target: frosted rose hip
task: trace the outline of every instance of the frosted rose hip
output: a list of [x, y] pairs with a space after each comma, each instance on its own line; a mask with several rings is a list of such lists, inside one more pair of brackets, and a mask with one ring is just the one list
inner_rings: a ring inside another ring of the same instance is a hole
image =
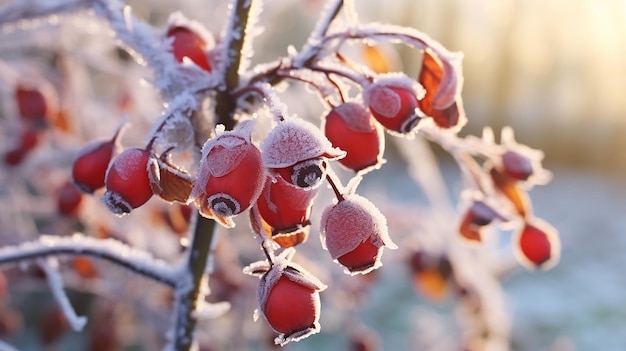
[[345, 167], [355, 171], [359, 171], [382, 163], [382, 157], [384, 150], [384, 142], [381, 124], [376, 123], [371, 114], [363, 107], [356, 103], [344, 103], [332, 109], [325, 117], [323, 126], [325, 135], [331, 142], [333, 146], [346, 151], [346, 156], [338, 161]]
[[80, 190], [86, 193], [92, 193], [96, 190], [104, 187], [106, 173], [110, 162], [117, 149], [115, 138], [112, 140], [95, 141], [85, 146], [79, 151], [77, 156], [72, 165], [72, 181]]
[[167, 37], [173, 38], [172, 47], [172, 52], [178, 62], [182, 62], [184, 57], [188, 57], [193, 62], [207, 72], [211, 72], [212, 69], [206, 55], [205, 51], [207, 44], [205, 40], [200, 35], [189, 28], [182, 26], [174, 26], [168, 30]]
[[265, 178], [265, 171], [262, 164], [260, 150], [251, 142], [250, 135], [251, 130], [244, 127], [234, 131], [224, 132], [205, 144], [198, 178], [192, 191], [191, 197], [196, 199], [196, 203], [204, 216], [220, 219], [224, 225], [230, 226], [234, 225], [231, 218], [250, 208], [261, 192]]
[[517, 232], [514, 239], [515, 251], [518, 260], [526, 267], [530, 269], [540, 268], [545, 270], [550, 268], [558, 262], [560, 254], [560, 241], [556, 230], [545, 223], [536, 220], [532, 223], [525, 223], [523, 227]]
[[103, 201], [111, 212], [120, 215], [130, 213], [132, 209], [139, 207], [144, 204], [152, 197], [153, 193], [148, 172], [148, 165], [151, 160], [151, 155], [149, 151], [141, 148], [127, 148], [119, 155], [113, 159], [106, 172], [105, 184], [107, 190], [103, 197]]
[[391, 77], [386, 77], [375, 81], [364, 88], [364, 101], [377, 121], [388, 130], [398, 133], [405, 134], [412, 132], [419, 122], [420, 118], [417, 114], [418, 100], [418, 95], [415, 88], [404, 79]]
[[315, 333], [319, 332], [320, 298], [318, 293], [326, 288], [319, 280], [297, 265], [287, 261], [278, 256], [275, 261], [260, 278], [257, 293], [257, 299], [259, 306], [259, 311], [275, 332], [280, 334], [275, 343], [283, 345], [291, 341], [296, 341]]
[[333, 258], [346, 267], [348, 272], [354, 274], [358, 273], [365, 274], [383, 265], [380, 260], [383, 247], [396, 248], [395, 244], [389, 238], [386, 220], [382, 214], [370, 201], [363, 197], [352, 193], [336, 204], [325, 209], [321, 221], [321, 236], [322, 242]]

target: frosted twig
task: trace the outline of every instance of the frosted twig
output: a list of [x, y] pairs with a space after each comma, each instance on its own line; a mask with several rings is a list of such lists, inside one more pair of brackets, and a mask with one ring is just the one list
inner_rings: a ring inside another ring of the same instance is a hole
[[0, 8], [0, 28], [8, 27], [13, 24], [20, 25], [28, 21], [44, 17], [66, 13], [76, 12], [91, 7], [93, 0], [68, 0], [64, 1], [15, 1], [10, 4]]
[[332, 22], [336, 17], [344, 5], [344, 0], [329, 0], [326, 4], [322, 14], [320, 15], [318, 20], [306, 43], [298, 56], [294, 58], [294, 66], [300, 68], [306, 66], [311, 63], [311, 62], [323, 47], [323, 39], [327, 32]]
[[0, 341], [0, 351], [19, 351], [14, 347], [7, 343], [1, 340]]
[[72, 306], [67, 295], [64, 290], [64, 286], [61, 275], [58, 270], [58, 261], [54, 258], [51, 257], [46, 260], [40, 259], [38, 263], [41, 269], [45, 272], [47, 281], [53, 295], [72, 330], [77, 332], [82, 331], [87, 322], [87, 318], [83, 316], [78, 316]]
[[98, 239], [87, 237], [81, 234], [75, 234], [70, 237], [62, 237], [50, 235], [41, 235], [37, 240], [13, 246], [7, 246], [0, 248], [0, 264], [15, 263], [40, 258], [64, 255], [80, 255], [91, 256], [109, 261], [138, 274], [172, 287], [176, 286], [178, 279], [178, 273], [177, 269], [163, 261], [156, 259], [147, 252], [133, 248], [115, 239]]

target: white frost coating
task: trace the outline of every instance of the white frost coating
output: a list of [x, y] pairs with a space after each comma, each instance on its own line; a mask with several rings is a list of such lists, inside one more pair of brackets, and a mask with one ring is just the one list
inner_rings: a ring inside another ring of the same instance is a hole
[[83, 316], [78, 316], [72, 306], [67, 295], [64, 290], [64, 285], [60, 274], [58, 270], [58, 261], [52, 257], [44, 261], [43, 259], [39, 261], [39, 265], [46, 275], [46, 278], [51, 291], [61, 310], [73, 331], [77, 332], [82, 331], [87, 322], [87, 318]]
[[47, 1], [43, 2], [23, 1], [15, 1], [5, 6], [0, 9], [0, 26], [2, 30], [10, 25], [15, 24], [23, 28], [27, 21], [43, 17], [52, 16], [58, 14], [74, 12], [83, 9], [88, 9], [91, 5], [92, 1], [88, 0], [71, 0], [67, 1]]
[[190, 19], [186, 17], [179, 11], [174, 11], [176, 12], [171, 13], [169, 17], [167, 22], [166, 29], [163, 34], [163, 39], [167, 35], [167, 31], [171, 28], [176, 27], [184, 27], [189, 29], [196, 34], [202, 38], [206, 45], [206, 49], [212, 49], [215, 45], [215, 39], [212, 33], [201, 23], [195, 20]]
[[333, 0], [331, 1], [327, 1], [322, 11], [318, 16], [318, 20], [306, 43], [302, 49], [299, 55], [293, 58], [293, 63], [295, 68], [303, 67], [307, 60], [311, 58], [320, 50], [323, 36], [329, 28], [334, 18], [334, 12], [343, 5], [343, 0]]
[[298, 118], [290, 118], [280, 123], [267, 135], [261, 148], [264, 165], [269, 168], [282, 168], [291, 166], [301, 161], [319, 157], [325, 157], [329, 159], [338, 159], [345, 156], [345, 152], [337, 148], [334, 148], [330, 142], [316, 126], [309, 122]]
[[231, 308], [231, 304], [226, 301], [215, 303], [209, 303], [203, 300], [199, 305], [197, 309], [193, 313], [194, 317], [203, 320], [209, 319], [213, 319], [221, 316], [228, 312]]
[[179, 272], [166, 262], [155, 258], [148, 252], [134, 248], [114, 239], [96, 239], [79, 234], [75, 234], [69, 237], [63, 237], [51, 235], [41, 235], [37, 240], [12, 246], [5, 246], [0, 249], [0, 264], [14, 262], [19, 262], [39, 257], [67, 254], [75, 254], [88, 255], [102, 258], [126, 267], [130, 270], [173, 286], [179, 279]]
[[379, 248], [385, 246], [391, 249], [396, 249], [397, 247], [391, 240], [388, 233], [387, 222], [384, 216], [375, 205], [365, 198], [356, 194], [345, 195], [345, 199], [332, 206], [327, 207], [324, 211], [321, 218], [321, 233], [320, 237], [324, 248], [328, 250], [332, 258], [336, 259], [350, 252], [363, 242], [370, 240], [372, 244]]
[[129, 148], [125, 150], [112, 161], [107, 172], [107, 177], [109, 173], [113, 168], [120, 178], [127, 181], [134, 175], [137, 170], [141, 169], [140, 164], [142, 163], [145, 156], [146, 150], [137, 147], [135, 148]]
[[343, 120], [349, 128], [357, 132], [361, 132], [365, 133], [373, 131], [376, 125], [373, 117], [360, 103], [349, 102], [339, 105], [332, 110], [337, 113]]
[[189, 92], [183, 92], [169, 100], [166, 109], [161, 115], [159, 119], [153, 125], [152, 130], [146, 135], [145, 142], [147, 145], [152, 139], [156, 137], [158, 142], [166, 142], [169, 146], [173, 146], [176, 151], [182, 151], [193, 145], [194, 139], [194, 133], [193, 128], [189, 119], [191, 115], [190, 111], [197, 109], [197, 99]]

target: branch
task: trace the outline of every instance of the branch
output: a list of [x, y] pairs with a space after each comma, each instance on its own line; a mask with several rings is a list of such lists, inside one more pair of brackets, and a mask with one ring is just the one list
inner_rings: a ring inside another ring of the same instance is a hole
[[30, 21], [41, 18], [59, 14], [76, 12], [82, 10], [90, 8], [92, 4], [92, 0], [73, 0], [71, 1], [17, 1], [5, 6], [0, 9], [0, 25], [3, 29], [12, 25], [22, 25], [26, 21]]
[[74, 255], [91, 256], [106, 260], [133, 272], [172, 287], [176, 285], [178, 278], [178, 270], [164, 261], [155, 258], [148, 253], [131, 247], [114, 239], [98, 239], [87, 237], [81, 234], [75, 234], [70, 237], [61, 237], [49, 235], [41, 235], [38, 240], [13, 246], [7, 246], [0, 248], [0, 264], [14, 263], [41, 258], [64, 255]]
[[45, 273], [47, 281], [54, 297], [73, 331], [82, 331], [87, 322], [87, 318], [83, 316], [78, 316], [72, 306], [67, 295], [64, 290], [64, 285], [60, 274], [58, 270], [58, 260], [49, 257], [48, 260], [40, 260], [39, 265]]
[[215, 239], [216, 222], [196, 214], [197, 218], [193, 234], [193, 238], [187, 253], [187, 258], [185, 264], [185, 272], [184, 276], [178, 278], [176, 289], [174, 315], [174, 350], [179, 351], [186, 351], [190, 350], [194, 342], [194, 332], [196, 328], [198, 315], [196, 313], [198, 302], [204, 301], [204, 294], [201, 289], [204, 284], [205, 288], [207, 283], [202, 281], [206, 276], [205, 271], [209, 258], [212, 245]]

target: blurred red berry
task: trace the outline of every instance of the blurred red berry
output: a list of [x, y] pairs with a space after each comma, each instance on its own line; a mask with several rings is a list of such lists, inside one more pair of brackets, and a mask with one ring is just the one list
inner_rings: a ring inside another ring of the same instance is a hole
[[205, 40], [200, 35], [189, 28], [182, 26], [175, 26], [168, 29], [167, 36], [169, 38], [173, 38], [172, 47], [172, 52], [178, 62], [182, 62], [184, 57], [188, 57], [193, 62], [207, 72], [211, 72], [212, 69], [206, 54], [207, 44]]
[[30, 122], [37, 124], [50, 122], [56, 118], [57, 110], [57, 98], [52, 88], [45, 82], [39, 82], [39, 87], [23, 84], [19, 84], [15, 89], [14, 95], [20, 117], [24, 120]]
[[420, 119], [416, 111], [418, 104], [417, 94], [414, 88], [403, 80], [399, 79], [382, 79], [366, 86], [363, 93], [365, 102], [374, 117], [382, 126], [391, 131], [403, 134], [410, 133], [417, 125]]
[[117, 150], [117, 133], [112, 140], [106, 140], [94, 141], [88, 144], [79, 150], [78, 154], [72, 165], [72, 181], [83, 193], [91, 193], [105, 186], [105, 177], [110, 162]]
[[501, 163], [502, 161], [502, 169], [503, 173], [513, 179], [521, 181], [526, 181], [533, 173], [533, 165], [531, 160], [527, 157], [515, 151], [508, 150], [502, 154]]
[[250, 141], [250, 129], [225, 132], [210, 140], [205, 144], [198, 177], [192, 193], [201, 212], [204, 216], [220, 219], [227, 226], [233, 226], [231, 217], [235, 216], [250, 208], [261, 192], [265, 178], [265, 170], [262, 163], [260, 149]]
[[151, 155], [149, 151], [141, 148], [127, 148], [119, 155], [113, 159], [106, 172], [105, 184], [107, 190], [103, 197], [103, 201], [112, 213], [120, 215], [130, 213], [132, 209], [139, 207], [144, 204], [152, 197], [153, 193], [150, 183], [150, 177], [148, 173], [148, 165], [151, 161]]
[[524, 266], [530, 269], [534, 269], [538, 268], [545, 269], [549, 269], [558, 262], [560, 254], [560, 242], [557, 232], [547, 224], [536, 221], [533, 223], [525, 223], [523, 227], [517, 232], [514, 242], [516, 246], [515, 252], [518, 259]]
[[472, 204], [466, 211], [461, 221], [459, 228], [459, 232], [463, 238], [471, 241], [482, 242], [482, 228], [490, 224], [497, 218], [502, 219], [500, 215], [492, 208], [482, 201], [476, 200]]
[[58, 191], [56, 195], [57, 209], [60, 214], [67, 216], [75, 216], [77, 213], [81, 203], [83, 194], [79, 191], [75, 185], [68, 181], [61, 186]]
[[331, 142], [333, 146], [346, 152], [346, 156], [338, 161], [344, 166], [357, 172], [364, 169], [381, 164], [384, 150], [384, 143], [382, 129], [380, 125], [376, 123], [371, 114], [364, 108], [360, 105], [355, 103], [344, 103], [334, 108], [326, 115], [323, 126], [325, 135]]
[[366, 274], [382, 265], [380, 259], [383, 247], [397, 248], [388, 236], [386, 219], [370, 201], [363, 197], [355, 194], [350, 194], [336, 204], [325, 209], [321, 221], [321, 234], [322, 242], [333, 258], [346, 267], [348, 272], [354, 274]]

